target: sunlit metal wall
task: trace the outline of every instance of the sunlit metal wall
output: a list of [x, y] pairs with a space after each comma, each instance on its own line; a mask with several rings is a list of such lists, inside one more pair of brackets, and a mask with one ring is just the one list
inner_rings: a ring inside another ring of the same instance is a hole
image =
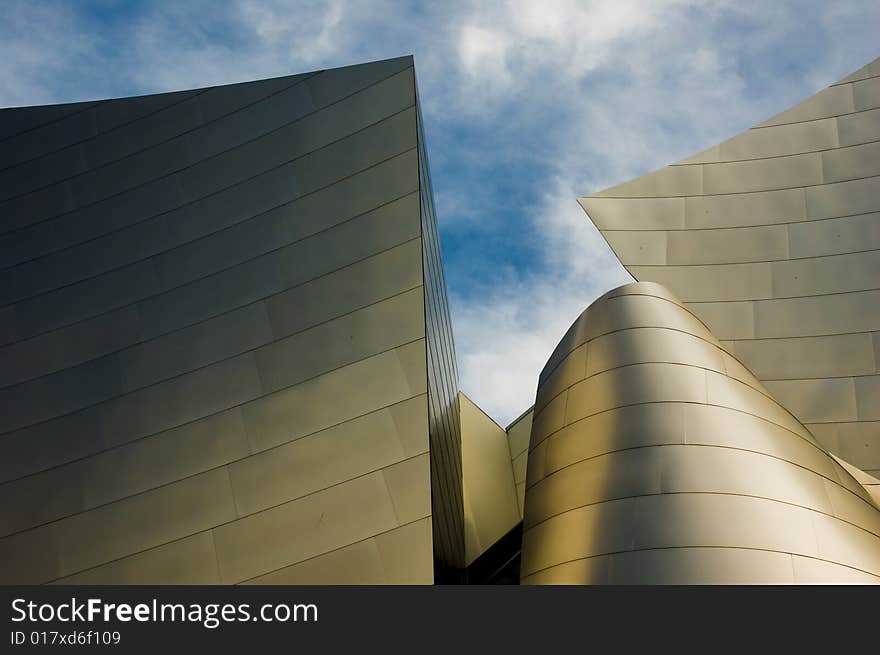
[[[435, 323], [445, 310], [425, 307], [425, 276], [434, 305], [443, 293], [441, 277], [422, 269], [438, 255], [424, 253], [422, 234], [437, 248], [433, 214], [425, 216], [425, 170], [420, 174], [418, 124], [412, 58], [250, 83], [148, 97], [0, 111], [0, 578], [0, 582], [159, 583], [432, 582], [433, 571], [428, 419], [437, 424], [448, 398], [429, 410], [429, 394], [455, 394], [455, 374], [446, 361], [426, 351], [426, 319]], [[454, 533], [458, 498], [442, 528]], [[427, 342], [433, 348], [449, 327], [433, 330]], [[429, 383], [428, 360], [435, 376], [449, 376], [444, 383]], [[431, 443], [456, 440], [437, 429]]]
[[514, 528], [521, 520], [509, 450], [507, 433], [465, 395], [459, 393], [462, 441], [463, 496], [465, 524], [466, 562], [468, 566]]
[[880, 89], [880, 59], [753, 129], [676, 164], [582, 199], [581, 204], [635, 279], [656, 281], [669, 287], [761, 381], [775, 398], [795, 414], [823, 444], [844, 459], [876, 476], [880, 468]]
[[508, 426], [506, 430], [508, 437], [508, 444], [513, 470], [520, 519], [523, 515], [523, 510], [527, 459], [533, 414], [533, 408], [530, 408]]
[[521, 574], [523, 583], [749, 583], [880, 582], [880, 513], [867, 492], [768, 391], [672, 294], [654, 283], [634, 283], [607, 293], [588, 308], [563, 337], [540, 376], [528, 458]]

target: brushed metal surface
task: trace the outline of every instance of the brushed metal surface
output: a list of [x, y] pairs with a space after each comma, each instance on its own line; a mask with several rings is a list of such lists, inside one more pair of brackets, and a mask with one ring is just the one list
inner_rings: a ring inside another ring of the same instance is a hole
[[880, 332], [880, 77], [876, 75], [880, 59], [758, 126], [673, 165], [580, 199], [581, 205], [636, 280], [658, 282], [668, 287], [767, 385], [777, 399], [811, 429], [824, 446], [866, 471], [880, 470], [880, 427], [877, 423], [878, 399], [872, 391], [880, 379], [880, 360], [868, 345]]
[[655, 282], [640, 282], [609, 291], [584, 311], [555, 350], [540, 376], [527, 462], [521, 576], [523, 584], [569, 584], [880, 583], [880, 512], [869, 491], [742, 365], [681, 302]]
[[[412, 57], [222, 87], [66, 106], [10, 109], [0, 113], [0, 497], [0, 582], [110, 584], [319, 583], [431, 583], [437, 564], [464, 567], [464, 543], [457, 377]], [[512, 514], [517, 514], [512, 469], [508, 486]], [[504, 433], [504, 465], [511, 468]]]

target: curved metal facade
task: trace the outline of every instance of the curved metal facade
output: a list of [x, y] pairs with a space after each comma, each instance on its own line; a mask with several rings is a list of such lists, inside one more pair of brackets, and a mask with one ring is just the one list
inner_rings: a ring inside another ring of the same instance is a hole
[[825, 447], [873, 475], [880, 473], [880, 60], [876, 60], [838, 83], [748, 131], [681, 162], [582, 199], [580, 203], [635, 279], [660, 283], [670, 288], [763, 383], [772, 395], [796, 415]]
[[464, 554], [457, 377], [411, 57], [257, 82], [147, 97], [0, 111], [0, 582], [153, 583], [432, 582], [434, 566], [463, 568]]
[[776, 402], [765, 387], [715, 339], [705, 325], [664, 288], [652, 283], [636, 283], [611, 291], [592, 304], [568, 330], [540, 376], [528, 457], [521, 576], [525, 584], [656, 583], [679, 584], [857, 582], [880, 583], [880, 512], [862, 486], [820, 446], [808, 430]]

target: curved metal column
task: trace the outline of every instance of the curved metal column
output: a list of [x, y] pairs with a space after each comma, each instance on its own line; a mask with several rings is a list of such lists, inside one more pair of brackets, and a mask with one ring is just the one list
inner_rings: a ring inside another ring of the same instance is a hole
[[777, 403], [760, 382], [719, 344], [705, 325], [664, 288], [654, 283], [636, 283], [611, 291], [591, 305], [568, 330], [540, 376], [528, 457], [521, 575], [524, 584], [649, 583], [679, 584], [860, 582], [880, 584], [880, 512], [863, 487], [822, 448], [804, 426]]

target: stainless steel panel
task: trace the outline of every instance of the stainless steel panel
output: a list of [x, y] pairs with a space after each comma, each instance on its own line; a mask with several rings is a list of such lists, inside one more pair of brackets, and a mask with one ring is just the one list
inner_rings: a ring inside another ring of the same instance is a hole
[[318, 555], [368, 538], [397, 526], [393, 504], [381, 472], [376, 472], [247, 517], [242, 518], [213, 529], [222, 582], [227, 583], [242, 582]]
[[[249, 441], [255, 450], [263, 450], [362, 415], [374, 409], [390, 405], [428, 391], [424, 364], [425, 354], [424, 341], [420, 340], [333, 371], [298, 385], [263, 397], [246, 405], [242, 409]], [[373, 384], [376, 379], [384, 380], [382, 385]]]
[[719, 161], [744, 160], [773, 157], [831, 149], [838, 146], [835, 119], [826, 119], [781, 125], [770, 128], [754, 128], [721, 143], [719, 149]]
[[880, 213], [849, 216], [836, 219], [811, 221], [798, 224], [790, 224], [788, 228], [791, 258], [796, 258], [848, 253], [865, 249], [866, 245], [872, 248], [880, 243]]
[[664, 264], [677, 265], [757, 262], [788, 259], [788, 236], [786, 226], [766, 226], [723, 229], [682, 230], [668, 233], [668, 256], [663, 262], [655, 262], [650, 256], [633, 262], [633, 264]]
[[199, 585], [220, 583], [211, 531], [204, 531], [188, 537], [154, 548], [56, 580], [53, 584], [74, 585], [106, 585], [123, 584], [127, 585], [176, 584]]
[[807, 219], [823, 219], [878, 211], [880, 204], [878, 197], [880, 190], [880, 178], [876, 177], [840, 182], [807, 188], [805, 192]]
[[771, 263], [758, 263], [652, 267], [630, 265], [628, 269], [635, 278], [646, 277], [677, 290], [683, 302], [709, 302], [721, 299], [736, 301], [773, 298]]
[[783, 189], [781, 190], [685, 198], [686, 227], [690, 229], [739, 227], [784, 223], [800, 220], [805, 217], [804, 189]]
[[[6, 447], [0, 466], [0, 499], [9, 508], [0, 518], [0, 579], [20, 582], [149, 583], [293, 580], [308, 569], [317, 581], [432, 582], [435, 556], [455, 566], [463, 556], [460, 447], [455, 363], [426, 154], [417, 107], [412, 57], [354, 67], [196, 91], [45, 110], [28, 108], [0, 116], [0, 131], [17, 143], [12, 167], [0, 173], [0, 209], [13, 213], [0, 236], [0, 312], [2, 316], [0, 398]], [[519, 514], [506, 432], [500, 431], [502, 463], [508, 473], [513, 519]], [[16, 137], [18, 127], [40, 123], [47, 125]], [[370, 558], [341, 556], [362, 551], [369, 543]]]
[[0, 367], [0, 381], [4, 386], [35, 378], [97, 358], [137, 342], [141, 337], [138, 312], [136, 306], [127, 306], [72, 325], [31, 338], [15, 342], [0, 348], [0, 356], [9, 367]]
[[823, 183], [823, 157], [816, 153], [810, 153], [779, 158], [765, 159], [703, 165], [703, 192], [707, 195], [748, 192], [808, 186]]
[[[760, 383], [701, 326], [691, 325], [694, 334], [669, 327], [676, 322], [661, 314], [690, 316], [687, 309], [654, 284], [638, 283], [604, 294], [577, 319], [599, 325], [587, 340], [587, 378], [567, 389], [563, 423], [549, 432], [535, 420], [526, 476], [521, 581], [527, 584], [560, 583], [795, 583], [791, 555], [826, 560], [824, 582], [847, 581], [853, 569], [871, 575], [880, 574], [880, 514], [868, 492], [822, 448], [810, 432], [772, 396], [777, 385], [804, 384], [817, 386], [795, 395], [802, 399], [822, 398], [832, 412], [827, 420], [848, 420], [833, 413], [843, 405], [827, 384], [847, 384], [853, 413], [856, 405], [855, 381], [863, 381], [867, 403], [874, 407], [872, 376]], [[539, 388], [553, 379], [548, 372], [572, 346], [564, 337], [542, 373]], [[658, 326], [647, 327], [637, 307], [653, 294]], [[605, 333], [611, 311], [618, 315], [615, 332]], [[585, 331], [573, 325], [569, 333]]]
[[640, 230], [679, 229], [685, 227], [685, 198], [641, 199], [635, 198], [617, 199], [606, 199], [598, 197], [580, 198], [580, 204], [597, 226], [601, 229], [613, 230], [618, 229]]
[[269, 298], [266, 303], [274, 334], [280, 336], [290, 334], [333, 317], [365, 306], [420, 285], [422, 279], [421, 256], [421, 240], [415, 239], [281, 293]]
[[798, 337], [790, 339], [751, 339], [733, 342], [732, 352], [759, 377], [779, 376], [781, 372], [789, 378], [817, 378], [823, 375], [863, 375], [875, 372], [874, 351], [869, 333], [856, 334], [838, 334], [821, 337]]
[[856, 398], [859, 419], [870, 421], [880, 420], [880, 375], [867, 375], [854, 378]]
[[234, 518], [235, 512], [226, 469], [220, 468], [68, 518], [54, 524], [60, 544], [59, 554], [61, 574], [67, 575], [195, 533]]
[[[410, 456], [404, 445], [408, 439], [420, 434], [426, 437], [427, 419], [424, 411], [427, 407], [425, 395], [401, 402], [400, 406], [412, 406], [416, 411], [407, 423], [399, 425], [395, 422], [393, 413], [397, 405], [381, 409], [261, 452], [229, 465], [230, 476], [238, 510], [244, 515], [250, 514], [394, 464]], [[427, 452], [427, 439], [424, 438], [421, 452]]]
[[[123, 158], [136, 156], [143, 151], [160, 145], [200, 126], [203, 121], [199, 108], [199, 95], [189, 95], [170, 103], [161, 109], [125, 125], [123, 129], [102, 130], [96, 137], [83, 143], [86, 158], [91, 168], [106, 166]], [[169, 161], [169, 165], [180, 165], [187, 160]], [[120, 107], [125, 106], [117, 103]]]
[[507, 433], [463, 394], [459, 392], [462, 444], [463, 503], [465, 512], [466, 562], [470, 564], [518, 524], [521, 518], [516, 497], [515, 480], [510, 458]]
[[4, 455], [0, 460], [0, 479], [5, 480], [15, 479], [95, 453], [104, 448], [104, 442], [100, 428], [99, 407], [95, 407], [31, 426], [3, 436], [4, 442]]
[[659, 169], [635, 180], [629, 181], [593, 195], [601, 198], [616, 197], [638, 198], [643, 197], [662, 197], [700, 195], [703, 193], [703, 169], [701, 165], [684, 165]]
[[661, 265], [667, 264], [667, 254], [668, 250], [667, 241], [669, 235], [677, 234], [677, 231], [625, 230], [618, 231], [608, 230], [602, 234], [620, 260], [625, 266], [633, 263], [638, 264]]
[[537, 397], [534, 408], [536, 412], [541, 412], [546, 405], [559, 394], [586, 377], [587, 365], [587, 349], [585, 344], [571, 351], [558, 365], [542, 384], [540, 393]]
[[836, 149], [822, 153], [822, 162], [823, 178], [826, 183], [837, 182], [876, 175], [880, 174], [880, 143], [875, 142]]
[[859, 81], [852, 84], [853, 102], [855, 111], [862, 111], [875, 108], [880, 106], [880, 82], [876, 76], [872, 78]]
[[158, 291], [158, 283], [152, 262], [144, 261], [99, 277], [88, 280], [29, 299], [16, 304], [16, 313], [19, 338], [28, 338], [129, 304]]
[[714, 584], [718, 585], [753, 584], [756, 579], [765, 584], [790, 584], [795, 582], [792, 570], [792, 555], [777, 552], [724, 547], [726, 548], [685, 548], [621, 553], [607, 556], [610, 570], [609, 577], [610, 584]]
[[122, 389], [118, 361], [115, 354], [89, 361], [85, 364], [21, 384], [0, 389], [0, 431], [7, 432], [72, 412], [103, 401], [120, 393]]
[[402, 294], [264, 346], [254, 352], [263, 390], [267, 393], [301, 382], [312, 377], [424, 337], [424, 301], [422, 288], [418, 287]]
[[755, 321], [755, 337], [762, 338], [796, 337], [841, 334], [857, 332], [868, 332], [880, 329], [880, 291], [874, 290], [814, 297], [810, 296], [798, 298], [761, 301], [754, 303]]
[[124, 389], [129, 392], [240, 354], [270, 342], [273, 338], [265, 303], [258, 302], [197, 324], [156, 338], [121, 351], [118, 355]]
[[247, 354], [223, 361], [176, 378], [126, 394], [104, 404], [100, 408], [102, 434], [108, 445], [119, 445], [147, 435], [181, 425], [260, 397], [262, 392], [257, 367], [252, 354]]
[[815, 120], [835, 116], [852, 112], [854, 109], [852, 89], [850, 85], [828, 87], [815, 95], [761, 123], [759, 127]]

